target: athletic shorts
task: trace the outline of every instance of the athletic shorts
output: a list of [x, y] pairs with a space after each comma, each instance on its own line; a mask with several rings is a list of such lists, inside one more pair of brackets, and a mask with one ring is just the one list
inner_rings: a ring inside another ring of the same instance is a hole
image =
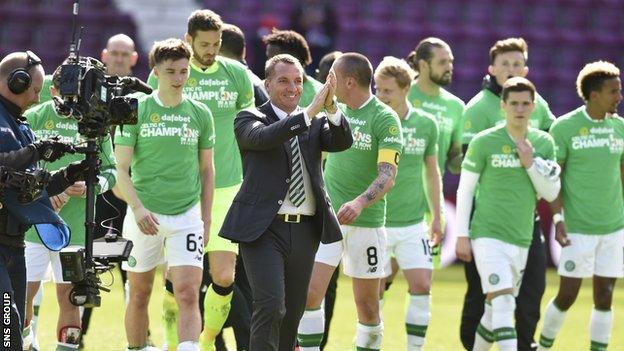
[[[55, 283], [71, 283], [71, 282], [63, 280], [62, 269], [60, 259], [59, 252], [50, 250], [40, 243], [26, 242], [25, 251], [26, 273], [28, 282], [37, 282], [49, 280], [49, 270], [52, 269], [52, 276]], [[73, 245], [62, 250], [65, 251], [75, 251], [82, 247], [81, 246]]]
[[355, 278], [368, 279], [376, 279], [385, 277], [384, 270], [384, 266], [386, 262], [386, 233], [384, 227], [376, 228], [368, 228], [342, 225], [341, 228], [344, 240], [329, 244], [320, 243], [315, 259], [316, 262], [320, 262], [332, 266], [337, 267], [342, 259], [344, 259], [343, 270], [345, 275]]
[[528, 253], [528, 249], [491, 238], [479, 238], [471, 240], [473, 254], [478, 272], [480, 276], [483, 293], [489, 293], [512, 288], [514, 292], [514, 297], [518, 294], [526, 265]]
[[386, 258], [385, 271], [388, 276], [392, 273], [391, 264], [391, 257], [395, 258], [401, 270], [416, 269], [433, 269], [431, 248], [429, 245], [429, 230], [425, 220], [411, 226], [401, 227], [386, 227], [387, 239], [387, 252], [388, 254]]
[[159, 222], [157, 235], [147, 235], [141, 232], [137, 225], [133, 212], [129, 206], [128, 213], [124, 220], [123, 229], [124, 238], [133, 241], [133, 247], [128, 260], [123, 262], [122, 266], [124, 270], [140, 273], [149, 271], [167, 261], [168, 267], [179, 266], [188, 266], [203, 267], [203, 222], [201, 218], [200, 204], [198, 203], [187, 211], [177, 215], [170, 215], [154, 214]]
[[613, 278], [622, 278], [624, 275], [623, 267], [624, 257], [624, 230], [620, 230], [613, 233], [601, 235], [591, 235], [575, 233], [568, 233], [568, 238], [571, 244], [562, 248], [560, 258], [558, 270], [558, 274], [562, 276], [576, 278], [588, 278], [594, 276]]
[[240, 184], [222, 188], [215, 188], [213, 199], [213, 205], [209, 240], [204, 252], [221, 251], [228, 251], [238, 254], [238, 244], [232, 242], [228, 239], [223, 238], [219, 236], [219, 232], [228, 211], [232, 204], [234, 198], [240, 188]]

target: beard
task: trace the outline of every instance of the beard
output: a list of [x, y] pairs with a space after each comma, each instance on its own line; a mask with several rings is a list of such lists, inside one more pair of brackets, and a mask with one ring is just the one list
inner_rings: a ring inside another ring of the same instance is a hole
[[[429, 78], [432, 82], [440, 86], [445, 86], [449, 85], [452, 81], [452, 73], [450, 72], [446, 72], [440, 75], [435, 75], [432, 73], [430, 73]], [[445, 75], [446, 73], [450, 73], [446, 76]]]

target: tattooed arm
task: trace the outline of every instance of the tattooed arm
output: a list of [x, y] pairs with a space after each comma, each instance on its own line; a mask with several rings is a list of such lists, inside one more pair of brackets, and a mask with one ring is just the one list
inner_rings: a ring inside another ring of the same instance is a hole
[[387, 162], [378, 162], [378, 174], [376, 179], [371, 184], [366, 191], [353, 200], [343, 204], [337, 214], [340, 224], [350, 224], [358, 217], [363, 209], [373, 204], [382, 198], [393, 187], [397, 171], [397, 166]]

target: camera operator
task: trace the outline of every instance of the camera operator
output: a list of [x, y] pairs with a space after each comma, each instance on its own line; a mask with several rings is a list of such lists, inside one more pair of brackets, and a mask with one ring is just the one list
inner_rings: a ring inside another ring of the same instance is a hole
[[[59, 310], [57, 326], [57, 337], [58, 345], [68, 349], [77, 349], [79, 344], [79, 338], [81, 331], [81, 321], [79, 307], [72, 304], [69, 297], [73, 287], [71, 282], [63, 280], [61, 264], [58, 252], [50, 250], [42, 244], [34, 229], [30, 229], [25, 235], [26, 247], [25, 252], [27, 271], [27, 299], [24, 338], [24, 348], [32, 341], [31, 323], [33, 316], [33, 300], [45, 276], [49, 266], [51, 266], [56, 287]], [[41, 139], [46, 139], [57, 136], [69, 143], [76, 145], [83, 143], [84, 139], [78, 132], [78, 120], [60, 115], [57, 111], [54, 101], [48, 101], [28, 110], [25, 114], [36, 136]], [[55, 209], [72, 230], [70, 245], [76, 248], [85, 248], [85, 228], [86, 184], [81, 181], [73, 184], [62, 193], [50, 199]], [[113, 155], [111, 139], [109, 135], [99, 143], [100, 172], [96, 192], [101, 192], [111, 188], [115, 181], [115, 161]], [[48, 170], [56, 170], [70, 163], [84, 158], [83, 154], [74, 154], [65, 156], [49, 165]], [[57, 67], [53, 75], [53, 86], [49, 89], [52, 97], [58, 96], [61, 77], [61, 67]]]
[[[44, 72], [40, 59], [31, 52], [16, 52], [8, 55], [0, 62], [0, 166], [9, 167], [18, 171], [22, 171], [36, 166], [36, 162], [40, 160], [52, 162], [63, 156], [68, 148], [64, 143], [51, 140], [34, 141], [34, 134], [22, 116], [25, 109], [38, 101], [43, 82]], [[10, 314], [4, 313], [3, 323], [2, 348], [21, 351], [22, 345], [21, 334], [25, 303], [26, 273], [24, 254], [24, 234], [30, 225], [18, 217], [16, 212], [7, 210], [4, 205], [0, 209], [0, 289], [4, 306], [10, 306]], [[75, 163], [53, 174], [46, 189], [49, 197], [60, 193], [76, 181], [84, 177], [85, 163]], [[42, 198], [45, 209], [54, 215], [50, 201]], [[2, 198], [3, 203], [7, 200]]]
[[[123, 223], [127, 210], [127, 206], [116, 186], [97, 196], [96, 203], [96, 217], [95, 238], [99, 238], [108, 233], [112, 233], [121, 236]], [[132, 76], [132, 68], [137, 64], [138, 56], [133, 39], [125, 34], [116, 34], [108, 39], [106, 47], [102, 50], [101, 57], [102, 62], [106, 65], [106, 73], [109, 75], [122, 76]], [[82, 316], [82, 331], [83, 341], [88, 329], [93, 309], [91, 308], [84, 308]], [[126, 286], [127, 274], [119, 265], [123, 285]], [[114, 129], [111, 127], [111, 135], [114, 135]]]

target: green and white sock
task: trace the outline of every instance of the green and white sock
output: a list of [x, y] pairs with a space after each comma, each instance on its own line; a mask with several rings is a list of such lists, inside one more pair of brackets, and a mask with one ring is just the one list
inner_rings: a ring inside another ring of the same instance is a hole
[[431, 315], [430, 310], [431, 298], [430, 294], [410, 294], [408, 297], [408, 306], [406, 314], [407, 349], [409, 351], [420, 351], [424, 345], [426, 332], [427, 330]]
[[305, 310], [299, 324], [297, 338], [299, 346], [301, 351], [319, 351], [324, 335], [324, 311], [322, 307], [315, 309]]
[[595, 308], [592, 311], [590, 321], [590, 336], [591, 342], [590, 351], [606, 351], [610, 338], [613, 319], [613, 314], [612, 310], [599, 310]]
[[543, 324], [539, 340], [538, 350], [542, 351], [549, 350], [553, 345], [556, 337], [562, 326], [566, 316], [566, 311], [561, 310], [555, 303], [554, 299], [551, 299], [547, 305], [543, 318]]

